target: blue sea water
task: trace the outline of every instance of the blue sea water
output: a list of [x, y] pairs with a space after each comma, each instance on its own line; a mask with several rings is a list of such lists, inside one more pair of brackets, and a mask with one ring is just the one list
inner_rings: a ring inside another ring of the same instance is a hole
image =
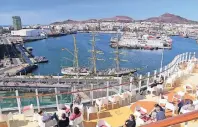
[[[45, 40], [41, 40], [33, 42], [25, 43], [25, 47], [33, 47], [33, 54], [36, 56], [44, 56], [49, 59], [49, 63], [39, 64], [38, 69], [33, 72], [34, 74], [49, 75], [56, 75], [61, 73], [61, 68], [67, 66], [72, 66], [72, 62], [64, 59], [64, 57], [72, 59], [72, 55], [65, 51], [60, 50], [63, 48], [67, 48], [73, 51], [73, 39], [72, 35], [65, 36], [56, 38], [49, 38]], [[128, 62], [122, 62], [120, 67], [135, 68], [141, 68], [147, 66], [141, 73], [146, 73], [144, 72], [152, 71], [159, 68], [162, 54], [162, 50], [155, 50], [151, 51], [147, 50], [139, 50], [123, 49], [119, 49], [126, 54], [120, 57], [123, 59], [128, 60]], [[173, 36], [173, 45], [172, 50], [164, 50], [164, 58], [163, 65], [167, 64], [178, 54], [186, 52], [198, 52], [198, 45], [195, 40], [187, 38], [183, 38], [178, 36]], [[104, 55], [98, 55], [98, 58], [102, 58], [106, 60], [104, 61], [97, 62], [97, 69], [101, 70], [106, 69], [110, 67], [115, 67], [115, 62], [110, 59], [111, 58], [116, 57], [111, 53], [115, 50], [109, 46], [109, 42], [112, 34], [98, 34], [97, 38], [100, 40], [96, 42], [96, 46], [98, 50], [102, 50], [104, 53]], [[80, 66], [90, 67], [91, 65], [88, 57], [92, 55], [88, 52], [91, 48], [90, 40], [92, 39], [91, 34], [87, 33], [78, 33], [76, 36], [79, 53], [79, 62]]]

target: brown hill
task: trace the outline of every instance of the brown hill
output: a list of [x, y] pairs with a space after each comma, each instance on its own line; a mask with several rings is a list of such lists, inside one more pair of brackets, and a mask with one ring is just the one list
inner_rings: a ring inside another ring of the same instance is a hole
[[55, 22], [50, 24], [53, 25], [64, 24], [71, 23], [75, 23], [73, 24], [77, 23], [81, 23], [96, 22], [100, 22], [103, 21], [103, 22], [107, 21], [105, 22], [110, 21], [125, 22], [130, 22], [135, 21], [133, 19], [127, 16], [114, 16], [116, 17], [109, 18], [105, 18], [97, 20], [98, 19], [92, 19], [81, 21], [71, 20], [69, 19], [65, 21], [61, 22]]
[[125, 22], [130, 22], [135, 21], [133, 19], [127, 16], [114, 16], [116, 17], [109, 18], [105, 18], [98, 20], [101, 21], [112, 21]]
[[158, 17], [152, 17], [142, 21], [151, 22], [155, 22], [170, 23], [182, 23], [180, 24], [189, 23], [198, 23], [198, 22], [190, 20], [187, 19], [180, 16], [168, 13], [166, 13]]

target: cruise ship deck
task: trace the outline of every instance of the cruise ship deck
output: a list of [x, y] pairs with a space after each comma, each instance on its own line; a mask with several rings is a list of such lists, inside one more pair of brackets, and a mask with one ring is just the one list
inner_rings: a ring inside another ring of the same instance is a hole
[[[149, 74], [145, 77], [141, 76], [137, 83], [131, 81], [134, 79], [132, 79], [127, 83], [122, 83], [118, 85], [114, 86], [109, 86], [107, 83], [107, 87], [103, 88], [94, 88], [75, 92], [65, 93], [63, 94], [68, 94], [85, 93], [90, 92], [90, 101], [84, 102], [81, 110], [84, 116], [82, 122], [85, 127], [97, 127], [98, 121], [103, 120], [111, 126], [109, 127], [119, 127], [124, 126], [125, 121], [127, 120], [130, 114], [134, 114], [136, 118], [136, 126], [149, 127], [163, 127], [167, 126], [176, 127], [198, 127], [198, 122], [194, 119], [198, 118], [198, 114], [192, 118], [184, 116], [185, 115], [189, 116], [191, 113], [195, 112], [198, 108], [197, 104], [198, 104], [197, 98], [198, 94], [197, 90], [198, 88], [197, 84], [198, 80], [198, 65], [197, 60], [194, 53], [185, 54], [187, 53], [176, 56], [175, 58], [171, 63], [158, 71], [154, 71], [154, 75]], [[34, 112], [31, 117], [27, 117], [25, 113], [21, 113], [24, 107], [19, 106], [20, 100], [19, 98], [28, 98], [28, 96], [24, 97], [18, 97], [17, 100], [18, 106], [15, 111], [13, 110], [7, 111], [2, 109], [2, 114], [0, 118], [1, 121], [0, 124], [1, 127], [35, 127], [39, 126], [39, 122], [37, 120], [37, 113], [39, 108], [49, 113], [57, 112], [58, 115], [57, 107], [59, 103], [58, 101], [51, 108], [47, 107], [40, 107], [38, 100], [36, 105], [32, 105], [34, 106]], [[144, 121], [139, 117], [139, 113], [135, 108], [139, 107], [144, 110], [147, 115], [153, 110], [155, 104], [159, 104], [165, 109], [166, 119], [170, 121], [165, 123], [165, 120], [154, 122]], [[177, 103], [182, 99], [192, 99], [195, 106], [195, 110], [191, 110], [183, 109], [181, 114], [177, 114]], [[158, 85], [151, 89], [149, 85], [155, 80], [158, 80], [160, 76], [164, 76], [165, 78], [163, 85]], [[100, 91], [104, 92], [103, 89], [105, 89], [106, 95], [101, 94], [99, 97], [93, 97], [96, 91]], [[112, 94], [111, 90], [117, 86], [118, 89], [116, 94]], [[38, 95], [34, 96], [38, 99], [41, 96], [48, 96], [50, 95]], [[87, 106], [94, 108], [91, 110], [87, 110]], [[179, 122], [177, 121], [177, 117], [181, 117]], [[103, 102], [107, 99], [108, 104]], [[58, 94], [52, 94], [51, 96], [55, 96]], [[100, 110], [99, 112], [98, 107], [102, 108]], [[89, 116], [89, 120], [88, 120], [87, 116]]]

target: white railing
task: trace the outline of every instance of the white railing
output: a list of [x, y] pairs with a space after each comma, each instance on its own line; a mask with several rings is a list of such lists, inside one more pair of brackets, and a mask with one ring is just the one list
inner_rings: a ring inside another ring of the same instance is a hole
[[92, 102], [93, 104], [94, 99], [113, 95], [122, 93], [122, 91], [133, 91], [140, 92], [142, 88], [146, 88], [150, 84], [152, 80], [156, 79], [157, 75], [159, 76], [163, 75], [166, 79], [175, 73], [177, 70], [178, 65], [182, 63], [187, 62], [193, 58], [195, 57], [195, 53], [188, 52], [186, 53], [180, 54], [176, 56], [175, 57], [169, 64], [163, 67], [158, 70], [154, 70], [154, 72], [148, 72], [145, 76], [141, 75], [139, 77], [135, 83], [134, 81], [134, 77], [130, 77], [130, 81], [125, 83], [121, 82], [124, 80], [122, 78], [118, 78], [118, 83], [120, 84], [111, 84], [111, 81], [106, 81], [106, 84], [101, 86], [98, 84], [91, 84], [87, 83], [87, 85], [83, 86], [77, 86], [73, 87], [69, 90], [63, 93], [59, 93], [58, 89], [56, 88], [50, 93], [46, 94], [42, 94], [38, 92], [38, 89], [35, 90], [32, 95], [26, 95], [19, 93], [17, 89], [14, 94], [13, 92], [11, 96], [2, 96], [0, 97], [1, 101], [0, 102], [1, 110], [4, 111], [12, 110], [16, 110], [17, 109], [21, 114], [21, 107], [26, 106], [24, 105], [34, 104], [34, 107], [37, 107], [37, 109], [43, 108], [54, 107], [58, 107], [58, 104], [63, 103], [71, 103], [73, 95], [77, 93], [81, 93], [83, 96], [83, 102]]

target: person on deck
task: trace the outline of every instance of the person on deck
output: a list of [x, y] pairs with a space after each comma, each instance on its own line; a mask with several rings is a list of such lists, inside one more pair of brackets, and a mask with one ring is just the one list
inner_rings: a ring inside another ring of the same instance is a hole
[[193, 104], [193, 101], [189, 99], [184, 99], [178, 103], [178, 114], [179, 114], [182, 107], [189, 104]]
[[45, 114], [44, 115], [43, 111], [39, 111], [38, 113], [41, 117], [41, 118], [44, 123], [49, 121], [55, 119], [58, 121], [58, 118], [55, 112], [53, 115]]
[[161, 85], [164, 83], [164, 78], [165, 77], [161, 76], [160, 81], [157, 83]]
[[156, 80], [153, 80], [155, 81], [151, 84], [150, 85], [151, 88], [156, 87], [158, 84]]
[[56, 127], [68, 127], [69, 125], [69, 118], [67, 117], [66, 116], [64, 112], [61, 116], [61, 118], [62, 119], [58, 120], [58, 126]]
[[156, 119], [157, 109], [158, 108], [160, 108], [160, 111], [166, 111], [158, 104], [156, 104], [155, 103], [154, 108], [151, 112], [149, 116], [152, 118], [150, 119]]
[[80, 94], [76, 94], [78, 95], [75, 97], [74, 103], [81, 104], [82, 96]]
[[127, 127], [136, 127], [136, 123], [135, 116], [132, 114], [130, 115], [128, 120], [126, 120], [125, 125]]
[[[59, 104], [59, 110], [60, 108], [59, 113], [59, 115], [63, 113], [67, 114], [65, 115], [68, 116], [70, 115], [70, 109], [68, 108], [63, 104]], [[62, 117], [60, 116], [59, 116], [60, 118]]]
[[81, 116], [81, 113], [78, 107], [75, 107], [73, 112], [70, 116], [69, 119], [72, 120], [73, 120]]
[[156, 107], [156, 113], [157, 111], [156, 116], [156, 121], [163, 120], [166, 118], [165, 113], [165, 112], [160, 110], [160, 107]]

